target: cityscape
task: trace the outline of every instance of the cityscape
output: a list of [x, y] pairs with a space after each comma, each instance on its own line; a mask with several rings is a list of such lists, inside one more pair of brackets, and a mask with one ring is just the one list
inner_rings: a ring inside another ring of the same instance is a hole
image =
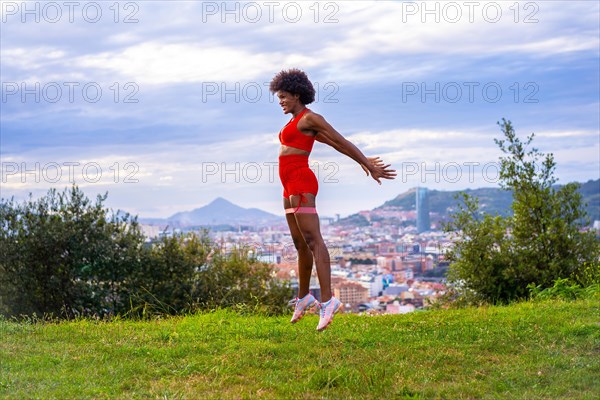
[[[448, 267], [447, 252], [453, 245], [453, 234], [443, 230], [444, 216], [430, 210], [430, 191], [424, 187], [418, 187], [408, 191], [403, 197], [413, 196], [415, 208], [408, 210], [401, 206], [387, 205], [371, 210], [364, 210], [345, 218], [320, 217], [321, 231], [330, 255], [333, 294], [344, 303], [346, 312], [386, 314], [406, 313], [428, 307], [446, 293], [445, 277]], [[248, 253], [259, 260], [273, 265], [279, 279], [289, 281], [292, 288], [297, 290], [297, 255], [285, 218], [275, 216], [274, 220], [252, 225], [239, 225], [235, 228], [216, 225], [208, 228], [209, 237], [226, 250], [243, 246], [248, 249]], [[147, 224], [142, 218], [142, 229], [149, 240], [182, 232], [199, 231], [198, 227], [184, 227], [172, 228], [173, 224]], [[320, 300], [320, 288], [314, 267], [309, 291]], [[231, 214], [236, 206], [220, 198], [207, 206], [224, 207]], [[600, 232], [600, 221], [595, 220], [591, 228]], [[212, 210], [213, 215], [219, 213]]]

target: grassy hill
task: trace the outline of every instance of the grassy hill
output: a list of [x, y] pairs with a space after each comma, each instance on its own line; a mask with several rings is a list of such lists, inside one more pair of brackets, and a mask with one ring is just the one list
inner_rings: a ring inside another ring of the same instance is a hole
[[329, 329], [321, 333], [314, 332], [318, 316], [310, 315], [292, 327], [286, 317], [245, 316], [225, 311], [147, 321], [125, 321], [101, 322], [85, 320], [57, 323], [20, 323], [0, 321], [0, 397], [11, 399], [37, 398], [123, 398], [198, 399], [260, 398], [279, 399], [353, 398], [358, 399], [597, 399], [600, 393], [600, 305], [586, 299], [573, 302], [553, 301], [520, 303], [512, 306], [430, 311], [394, 316], [339, 315]]

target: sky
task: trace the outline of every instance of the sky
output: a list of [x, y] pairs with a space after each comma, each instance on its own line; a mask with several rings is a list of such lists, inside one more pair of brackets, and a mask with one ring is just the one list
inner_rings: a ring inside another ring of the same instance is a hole
[[164, 217], [203, 206], [220, 196], [244, 208], [254, 207], [283, 216], [282, 187], [277, 173], [278, 133], [291, 117], [283, 113], [267, 84], [281, 69], [304, 69], [317, 91], [317, 100], [309, 106], [369, 157], [379, 156], [397, 170], [397, 179], [376, 184], [356, 162], [321, 143], [316, 143], [309, 161], [319, 180], [318, 211], [322, 216], [346, 215], [376, 207], [415, 186], [446, 190], [499, 186], [498, 161], [502, 154], [493, 140], [503, 138], [497, 121], [509, 119], [522, 139], [534, 132], [534, 147], [554, 155], [559, 183], [600, 179], [600, 3], [596, 1], [367, 1], [225, 2], [173, 1], [4, 1], [0, 1], [0, 63], [1, 96], [0, 129], [1, 197], [20, 201], [45, 195], [51, 187], [61, 191], [75, 182], [91, 199], [108, 191], [105, 206], [143, 217]]

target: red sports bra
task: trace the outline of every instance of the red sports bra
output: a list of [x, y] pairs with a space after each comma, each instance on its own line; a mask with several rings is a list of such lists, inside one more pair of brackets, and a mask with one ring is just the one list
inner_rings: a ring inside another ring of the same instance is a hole
[[311, 136], [304, 134], [298, 130], [297, 125], [300, 118], [310, 109], [306, 108], [299, 114], [290, 120], [279, 133], [279, 139], [282, 145], [284, 145], [304, 150], [310, 153], [312, 149], [315, 140], [315, 136]]

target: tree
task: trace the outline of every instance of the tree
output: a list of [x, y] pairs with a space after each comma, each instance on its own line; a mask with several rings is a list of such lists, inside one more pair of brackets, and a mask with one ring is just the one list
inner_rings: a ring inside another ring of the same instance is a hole
[[287, 309], [287, 302], [292, 295], [292, 291], [288, 282], [284, 282], [276, 278], [274, 268], [270, 264], [259, 261], [251, 254], [255, 253], [246, 246], [240, 246], [227, 251], [215, 245], [209, 262], [199, 271], [195, 291], [197, 300], [203, 308], [226, 307], [236, 306], [242, 304], [251, 306], [256, 310], [260, 310], [269, 314], [284, 313]]
[[34, 201], [31, 197], [21, 205], [11, 200], [2, 199], [0, 203], [0, 294], [0, 312], [11, 315], [51, 315], [71, 318], [76, 315], [106, 314], [121, 309], [125, 286], [121, 285], [139, 258], [139, 252], [144, 240], [136, 220], [127, 214], [119, 216], [103, 208], [102, 203], [108, 194], [98, 196], [94, 205], [77, 186], [73, 185], [71, 189], [60, 193], [51, 188], [46, 196]]
[[195, 310], [198, 304], [195, 291], [198, 272], [206, 266], [213, 245], [209, 239], [207, 230], [199, 233], [176, 234], [170, 237], [164, 236], [151, 244], [140, 269], [130, 278], [134, 284], [130, 292], [132, 309], [133, 314], [173, 314]]
[[284, 312], [287, 308], [287, 301], [292, 295], [290, 285], [277, 279], [272, 265], [259, 261], [251, 255], [250, 249], [242, 246], [226, 251], [210, 240], [206, 230], [200, 233], [190, 232], [161, 238], [153, 244], [140, 274], [132, 278], [136, 288], [132, 293], [133, 313], [138, 315], [159, 314], [173, 314], [198, 310], [208, 310], [223, 307], [249, 308], [254, 311], [259, 310], [274, 314]]
[[0, 199], [0, 314], [11, 316], [30, 315], [70, 318], [77, 316], [172, 314], [210, 308], [249, 304], [256, 308], [265, 307], [272, 313], [283, 312], [291, 291], [289, 285], [275, 278], [272, 266], [258, 261], [242, 248], [227, 253], [209, 239], [208, 232], [181, 234], [147, 243], [136, 218], [126, 214], [110, 212], [102, 206], [108, 194], [98, 195], [95, 203], [91, 202], [77, 186], [58, 194], [54, 188], [38, 200], [30, 199], [20, 205], [13, 200]]
[[459, 238], [449, 256], [451, 262], [448, 279], [462, 289], [462, 294], [474, 301], [504, 302], [527, 297], [529, 283], [542, 288], [551, 287], [556, 280], [562, 278], [577, 278], [585, 267], [591, 265], [599, 266], [600, 254], [600, 245], [594, 234], [581, 230], [587, 222], [577, 182], [557, 187], [554, 172], [556, 165], [552, 154], [544, 154], [530, 146], [534, 137], [532, 133], [524, 143], [517, 136], [510, 121], [503, 120], [499, 123], [505, 139], [495, 141], [504, 155], [500, 160], [500, 187], [513, 193], [512, 215], [506, 217], [486, 215], [480, 213], [477, 200], [463, 193], [463, 202], [446, 227], [446, 231], [457, 232]]

